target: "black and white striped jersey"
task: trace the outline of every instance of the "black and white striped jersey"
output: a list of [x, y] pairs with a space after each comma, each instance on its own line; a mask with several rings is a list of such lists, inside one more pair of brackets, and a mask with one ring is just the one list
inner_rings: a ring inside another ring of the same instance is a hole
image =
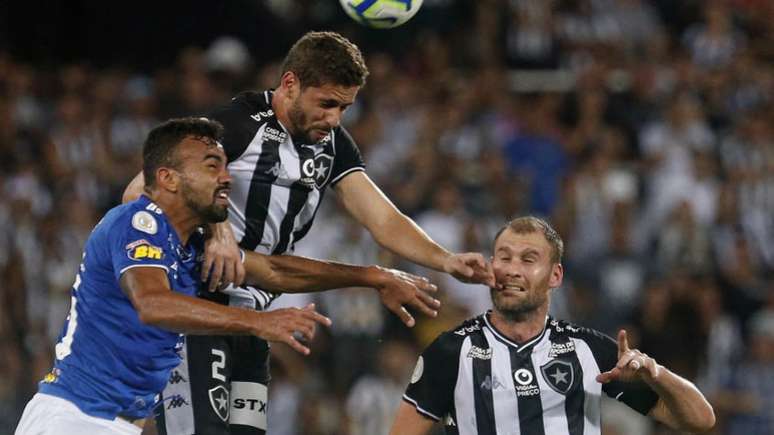
[[[281, 254], [292, 250], [295, 243], [304, 237], [311, 227], [326, 188], [336, 183], [348, 174], [364, 170], [364, 162], [354, 141], [344, 128], [337, 127], [319, 143], [311, 144], [295, 143], [288, 132], [275, 116], [271, 105], [272, 91], [259, 92], [243, 92], [232, 99], [230, 103], [210, 113], [208, 117], [222, 123], [224, 127], [223, 147], [228, 159], [228, 169], [233, 179], [230, 194], [229, 220], [241, 248], [265, 254]], [[257, 289], [231, 287], [224, 292], [229, 295], [231, 305], [265, 308], [277, 295]]]
[[611, 338], [596, 331], [548, 318], [544, 329], [538, 336], [523, 344], [513, 343], [490, 324], [489, 312], [465, 322], [457, 328], [440, 335], [420, 356], [404, 398], [422, 414], [437, 421], [443, 420], [447, 434], [464, 435], [514, 435], [518, 434], [541, 435], [600, 435], [601, 410], [600, 405], [602, 391], [645, 415], [655, 404], [659, 396], [643, 383], [612, 382], [602, 385], [595, 380], [597, 375], [614, 367], [617, 362], [617, 345]]

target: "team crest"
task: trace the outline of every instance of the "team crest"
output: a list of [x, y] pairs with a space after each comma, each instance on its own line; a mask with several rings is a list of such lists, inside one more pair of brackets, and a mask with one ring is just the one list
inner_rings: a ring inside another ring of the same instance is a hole
[[209, 397], [211, 405], [216, 414], [225, 422], [227, 422], [229, 418], [230, 405], [229, 392], [223, 385], [219, 385], [209, 390]]
[[320, 190], [327, 182], [330, 176], [333, 164], [333, 157], [327, 154], [321, 153], [312, 158], [308, 158], [301, 163], [301, 177], [298, 181], [311, 189], [315, 187]]
[[574, 372], [572, 364], [569, 362], [557, 359], [555, 359], [540, 367], [544, 379], [552, 389], [561, 394], [567, 394], [571, 388], [574, 382]]
[[317, 154], [314, 159], [315, 169], [315, 182], [318, 189], [322, 188], [328, 181], [329, 178], [332, 171], [333, 161], [333, 157], [329, 155], [324, 153]]

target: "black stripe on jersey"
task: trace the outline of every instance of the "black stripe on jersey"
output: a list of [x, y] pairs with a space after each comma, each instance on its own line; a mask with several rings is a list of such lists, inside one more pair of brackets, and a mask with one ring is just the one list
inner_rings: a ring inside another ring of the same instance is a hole
[[[492, 374], [491, 359], [486, 359], [472, 358], [472, 371], [474, 400], [475, 406], [476, 424], [478, 434], [491, 434], [496, 433], [496, 428], [493, 404], [493, 392], [494, 388]], [[469, 335], [471, 340], [471, 344], [481, 349], [487, 349], [490, 347], [483, 333], [478, 333]]]
[[[578, 357], [576, 352], [571, 352], [559, 358], [571, 363], [574, 372], [573, 375], [574, 383], [566, 394], [565, 401], [565, 412], [567, 419], [569, 435], [583, 435], [585, 422], [585, 411], [584, 407], [585, 397], [585, 391], [583, 383], [583, 368]], [[568, 336], [563, 336], [563, 342], [568, 343], [571, 341]]]
[[[545, 435], [543, 419], [543, 411], [540, 392], [536, 377], [536, 372], [533, 365], [531, 357], [531, 352], [525, 352], [521, 353], [518, 349], [510, 348], [509, 350], [512, 370], [511, 374], [513, 383], [516, 390], [520, 432], [524, 434], [537, 435]], [[525, 369], [530, 375], [530, 381], [527, 385], [523, 385], [516, 380], [522, 378]], [[534, 389], [537, 389], [538, 393], [533, 395]]]
[[[268, 138], [263, 144], [260, 155], [255, 167], [245, 207], [245, 233], [239, 244], [243, 249], [254, 250], [260, 243], [263, 237], [264, 228], [269, 208], [272, 184], [277, 178], [276, 172], [270, 170], [279, 160], [279, 142]], [[282, 131], [276, 119], [272, 122], [268, 122], [266, 126]]]
[[280, 239], [272, 252], [272, 255], [282, 254], [286, 251], [290, 240], [290, 236], [295, 224], [295, 219], [306, 203], [311, 189], [298, 181], [291, 186], [286, 213], [282, 221], [280, 228]]

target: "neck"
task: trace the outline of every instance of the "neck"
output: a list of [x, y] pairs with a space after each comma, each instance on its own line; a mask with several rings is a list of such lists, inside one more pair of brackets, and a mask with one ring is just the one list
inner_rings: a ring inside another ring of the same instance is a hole
[[271, 105], [274, 113], [277, 119], [282, 125], [287, 127], [289, 124], [288, 110], [289, 106], [289, 99], [286, 92], [282, 87], [278, 87], [272, 94]]
[[548, 311], [548, 303], [515, 319], [505, 315], [496, 308], [493, 309], [490, 320], [494, 327], [509, 339], [516, 343], [523, 343], [539, 335], [545, 326], [545, 322]]
[[201, 219], [186, 205], [180, 195], [174, 195], [163, 191], [156, 190], [144, 193], [162, 209], [168, 220], [178, 236], [182, 244], [185, 245], [191, 235], [198, 227], [202, 225]]

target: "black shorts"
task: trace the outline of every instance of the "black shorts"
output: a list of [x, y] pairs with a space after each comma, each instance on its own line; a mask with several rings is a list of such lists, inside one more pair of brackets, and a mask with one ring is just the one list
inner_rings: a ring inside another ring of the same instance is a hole
[[187, 336], [181, 364], [173, 371], [155, 412], [158, 435], [265, 435], [267, 424], [267, 388], [269, 380], [269, 347], [267, 342], [253, 336]]

